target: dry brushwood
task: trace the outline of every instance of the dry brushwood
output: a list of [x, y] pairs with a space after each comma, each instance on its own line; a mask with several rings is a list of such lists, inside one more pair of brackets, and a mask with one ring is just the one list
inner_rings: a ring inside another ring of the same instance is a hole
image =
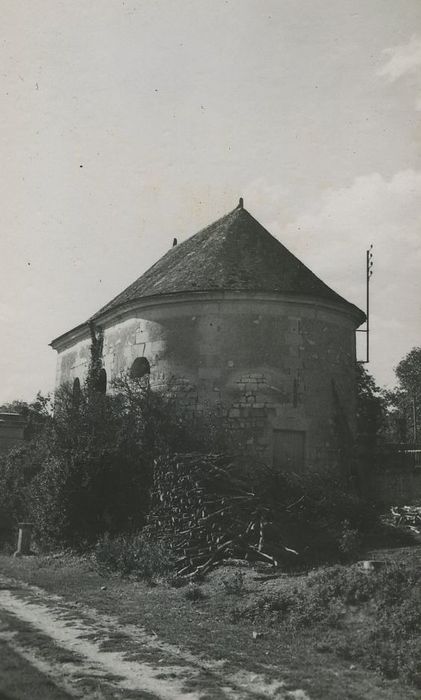
[[265, 561], [277, 566], [277, 552], [298, 553], [282, 544], [282, 532], [276, 532], [276, 547], [267, 547], [266, 534], [269, 526], [273, 534], [274, 524], [271, 510], [260, 495], [250, 486], [245, 475], [239, 474], [235, 464], [222, 454], [207, 454], [191, 453], [161, 458], [155, 462], [152, 495], [152, 507], [149, 521], [151, 530], [159, 536], [167, 536], [171, 540], [176, 559], [177, 575], [191, 578], [203, 574], [224, 558], [233, 557]]
[[404, 526], [416, 534], [421, 534], [421, 506], [393, 506], [390, 510], [393, 519], [393, 523], [397, 526]]

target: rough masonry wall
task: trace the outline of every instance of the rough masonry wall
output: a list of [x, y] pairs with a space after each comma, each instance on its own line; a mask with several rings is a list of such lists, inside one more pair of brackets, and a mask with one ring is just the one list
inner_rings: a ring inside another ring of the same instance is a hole
[[[338, 456], [338, 420], [351, 436], [355, 428], [355, 355], [354, 322], [346, 313], [314, 304], [256, 299], [251, 297], [246, 300], [232, 300], [189, 302], [162, 304], [142, 310], [139, 315], [104, 328], [103, 363], [109, 380], [128, 369], [137, 357], [147, 357], [151, 367], [151, 385], [157, 389], [176, 388], [181, 404], [198, 412], [206, 412], [220, 406], [232, 431], [237, 432], [266, 462], [272, 462], [274, 451], [274, 430], [301, 431], [305, 433], [306, 466], [313, 467], [336, 463]], [[58, 381], [72, 381], [77, 375], [82, 382], [88, 366], [90, 342], [87, 338], [59, 355]]]

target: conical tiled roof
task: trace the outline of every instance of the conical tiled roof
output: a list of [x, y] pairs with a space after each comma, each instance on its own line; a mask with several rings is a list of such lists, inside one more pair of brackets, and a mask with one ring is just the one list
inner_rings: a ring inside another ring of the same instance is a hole
[[158, 261], [132, 284], [95, 314], [91, 319], [96, 319], [103, 314], [124, 304], [152, 296], [211, 291], [244, 291], [288, 294], [315, 297], [319, 299], [344, 304], [358, 314], [362, 323], [365, 314], [345, 300], [325, 284], [290, 252], [239, 204], [237, 208], [180, 244], [173, 247]]

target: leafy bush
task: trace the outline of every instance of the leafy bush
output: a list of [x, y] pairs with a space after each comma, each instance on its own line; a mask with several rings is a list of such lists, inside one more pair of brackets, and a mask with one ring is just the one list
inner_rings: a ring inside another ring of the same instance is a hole
[[98, 393], [81, 395], [79, 405], [75, 407], [72, 396], [66, 388], [62, 388], [56, 398], [55, 413], [49, 436], [48, 453], [40, 469], [31, 482], [30, 493], [30, 509], [38, 537], [46, 544], [66, 544], [79, 547], [86, 542], [91, 542], [107, 530], [115, 533], [125, 529], [136, 529], [143, 525], [147, 508], [148, 492], [148, 479], [151, 475], [154, 445], [149, 440], [148, 427], [143, 420], [136, 426], [135, 421], [141, 412], [146, 411], [149, 398], [142, 392], [132, 395], [132, 403], [126, 402], [123, 396], [105, 396]]
[[317, 564], [333, 561], [347, 560], [357, 556], [365, 533], [370, 532], [378, 521], [378, 510], [372, 503], [365, 501], [358, 496], [350, 483], [343, 479], [337, 471], [330, 469], [316, 472], [310, 471], [301, 476], [284, 474], [273, 475], [267, 480], [266, 489], [267, 497], [273, 502], [283, 505], [282, 524], [285, 539], [291, 547], [300, 552], [300, 558], [310, 564]]
[[29, 441], [5, 454], [0, 457], [0, 543], [12, 540], [16, 543], [16, 534], [18, 522], [32, 519], [30, 503], [30, 496], [31, 484], [36, 475], [40, 472], [49, 452], [49, 438], [50, 422], [46, 421], [39, 433]]
[[202, 589], [198, 585], [194, 584], [190, 584], [185, 590], [184, 597], [188, 600], [192, 602], [197, 602], [204, 599], [205, 595]]
[[348, 520], [344, 520], [341, 525], [341, 530], [338, 542], [338, 549], [345, 557], [349, 557], [351, 558], [357, 555], [361, 548], [362, 540], [362, 533], [356, 528], [352, 528]]
[[237, 571], [232, 574], [225, 576], [222, 580], [222, 585], [226, 593], [230, 595], [242, 595], [245, 591], [244, 579], [245, 577], [244, 572]]
[[174, 562], [170, 546], [166, 541], [151, 539], [146, 531], [129, 535], [123, 534], [112, 537], [107, 534], [102, 537], [95, 546], [94, 552], [95, 560], [99, 566], [108, 570], [115, 571], [123, 575], [133, 574], [140, 578], [150, 581], [155, 578], [170, 576], [174, 569]]
[[76, 404], [69, 386], [63, 386], [55, 395], [54, 413], [40, 420], [29, 442], [0, 460], [0, 525], [5, 530], [13, 530], [19, 520], [30, 520], [34, 522], [36, 539], [44, 546], [69, 546], [80, 548], [93, 543], [105, 532], [113, 534], [128, 531], [136, 531], [144, 525], [149, 507], [149, 492], [154, 460], [157, 454], [172, 449], [178, 449], [189, 440], [196, 445], [203, 438], [200, 430], [191, 434], [184, 418], [178, 414], [173, 399], [153, 393], [145, 383], [123, 376], [115, 383], [114, 392], [106, 395], [96, 391], [93, 377], [89, 376]]
[[34, 522], [36, 539], [43, 546], [70, 546], [79, 549], [92, 544], [104, 533], [135, 532], [144, 526], [149, 508], [150, 488], [154, 461], [157, 455], [188, 449], [202, 449], [215, 439], [222, 439], [222, 425], [218, 416], [196, 417], [182, 413], [177, 406], [176, 395], [171, 389], [164, 395], [152, 392], [146, 379], [133, 379], [123, 373], [113, 384], [113, 392], [105, 395], [98, 390], [100, 339], [96, 338], [92, 346], [92, 359], [87, 379], [76, 400], [70, 386], [63, 386], [56, 392], [53, 412], [48, 413], [48, 401], [38, 397], [31, 414], [38, 410], [39, 418], [32, 418], [31, 440], [22, 447], [0, 461], [0, 528], [12, 530], [18, 520], [26, 519]]
[[[373, 515], [334, 473], [309, 474], [300, 478], [277, 473], [234, 453], [220, 414], [210, 414], [208, 418], [179, 414], [175, 393], [169, 390], [165, 396], [152, 392], [144, 379], [138, 380], [123, 375], [114, 384], [114, 391], [106, 395], [98, 390], [98, 374], [101, 370], [101, 337], [93, 334], [92, 359], [86, 382], [76, 399], [69, 387], [62, 387], [55, 396], [54, 412], [36, 423], [36, 433], [28, 444], [0, 463], [0, 516], [10, 524], [24, 518], [34, 522], [36, 539], [44, 546], [69, 546], [80, 549], [93, 544], [107, 531], [113, 537], [122, 532], [138, 532], [149, 518], [164, 534], [176, 532], [178, 539], [179, 571], [202, 573], [210, 562], [236, 552], [241, 556], [259, 558], [289, 566], [298, 551], [302, 562], [317, 562], [353, 556], [357, 550], [359, 533]], [[44, 412], [46, 404], [41, 402], [39, 410]]]

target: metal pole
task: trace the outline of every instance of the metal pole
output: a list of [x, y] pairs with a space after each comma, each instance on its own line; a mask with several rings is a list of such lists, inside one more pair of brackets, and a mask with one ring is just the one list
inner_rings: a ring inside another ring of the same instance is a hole
[[366, 334], [366, 360], [360, 361], [362, 365], [369, 363], [370, 350], [369, 349], [369, 341], [370, 323], [369, 319], [370, 307], [370, 294], [369, 290], [370, 284], [370, 279], [373, 273], [373, 255], [372, 253], [373, 247], [372, 243], [369, 248], [366, 252], [366, 328], [361, 330], [357, 328], [357, 332]]
[[366, 255], [366, 313], [367, 317], [366, 326], [366, 363], [369, 363], [369, 292], [370, 270], [370, 250], [367, 250]]
[[416, 399], [416, 395], [414, 391], [413, 396], [412, 402], [413, 424], [413, 435], [414, 445], [418, 444], [417, 443], [417, 414]]

